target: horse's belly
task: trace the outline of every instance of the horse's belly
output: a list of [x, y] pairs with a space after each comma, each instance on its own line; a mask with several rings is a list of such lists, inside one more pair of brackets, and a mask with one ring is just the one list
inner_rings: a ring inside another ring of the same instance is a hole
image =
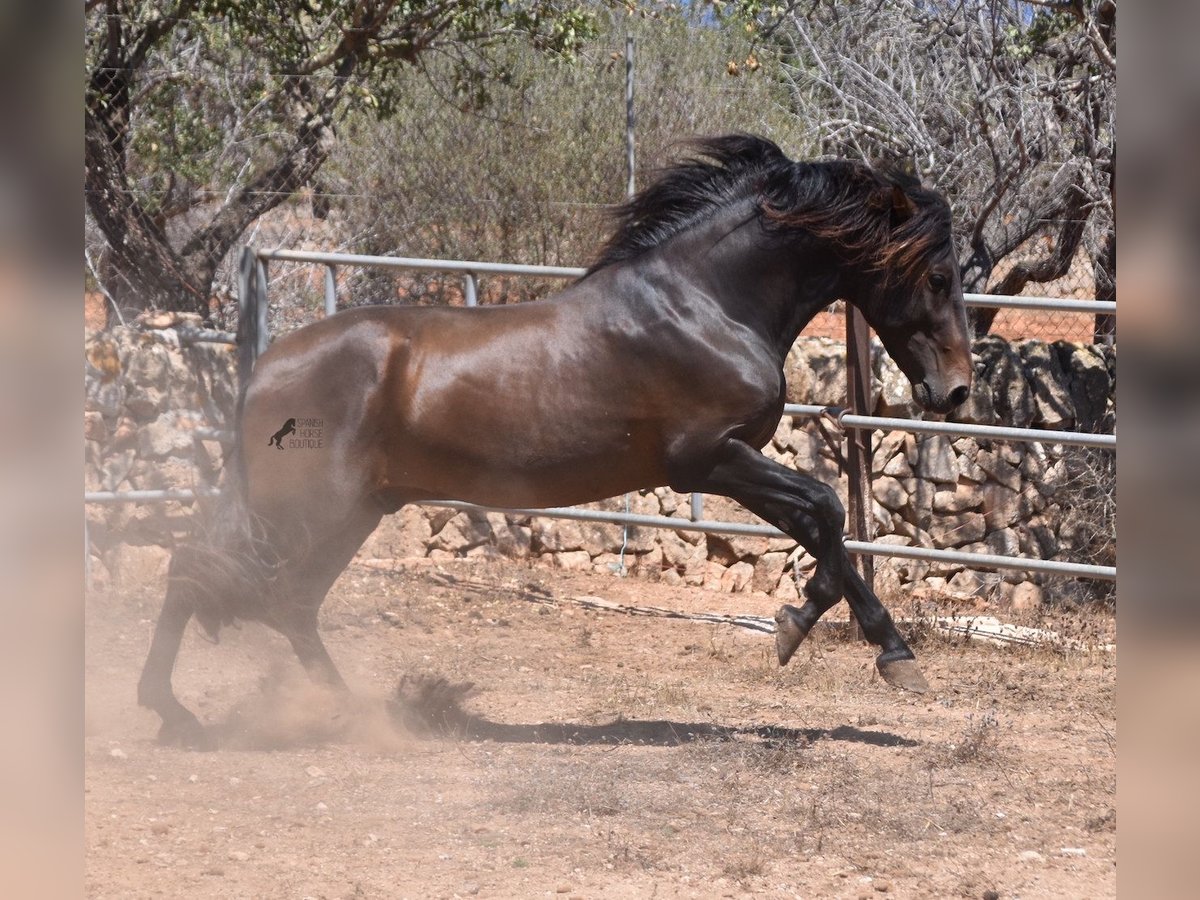
[[661, 480], [627, 468], [616, 471], [598, 464], [581, 470], [568, 472], [527, 470], [497, 472], [491, 477], [473, 479], [461, 489], [462, 499], [482, 505], [516, 508], [541, 508], [572, 505], [600, 500], [641, 488], [659, 484]]
[[401, 496], [462, 500], [488, 506], [541, 508], [595, 501], [634, 490], [664, 484], [666, 479], [660, 453], [628, 446], [585, 447], [567, 453], [558, 448], [551, 452], [519, 443], [499, 451], [484, 442], [484, 446], [472, 446], [469, 441], [456, 447], [416, 448], [410, 445], [392, 457], [389, 467], [389, 489]]

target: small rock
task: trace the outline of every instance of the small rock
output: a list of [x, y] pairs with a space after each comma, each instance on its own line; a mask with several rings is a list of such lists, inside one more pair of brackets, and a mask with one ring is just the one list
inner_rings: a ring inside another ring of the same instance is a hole
[[84, 413], [84, 438], [91, 441], [102, 442], [108, 437], [108, 430], [101, 413], [97, 411], [88, 411]]
[[985, 517], [976, 511], [955, 515], [943, 515], [935, 517], [930, 524], [929, 532], [937, 548], [942, 549], [980, 541], [987, 533]]
[[123, 759], [127, 758], [127, 754], [121, 748], [117, 747], [111, 749], [109, 754], [112, 758], [119, 759]]
[[313, 778], [317, 778], [324, 777], [325, 773], [322, 769], [314, 765], [311, 765], [305, 769], [306, 774]]
[[886, 893], [890, 891], [890, 883], [883, 881], [877, 881], [873, 886], [875, 891], [881, 893]]
[[553, 563], [555, 567], [567, 571], [586, 571], [591, 569], [591, 557], [587, 550], [568, 551], [558, 552], [553, 555]]
[[898, 510], [904, 508], [909, 503], [909, 496], [898, 479], [889, 475], [884, 475], [874, 480], [872, 487], [872, 492], [875, 499], [888, 510]]
[[920, 476], [930, 481], [952, 483], [958, 481], [959, 473], [956, 457], [952, 449], [948, 438], [943, 435], [927, 435], [918, 440], [918, 461], [914, 468]]
[[559, 885], [555, 888], [555, 892], [559, 894], [563, 894], [568, 893], [572, 890], [572, 885], [563, 883]]
[[983, 892], [981, 900], [1000, 900], [1000, 892], [990, 889]]
[[169, 830], [169, 825], [164, 822], [156, 822], [151, 825], [151, 831], [153, 834], [161, 836], [167, 834]]
[[720, 579], [720, 589], [727, 593], [740, 593], [745, 591], [751, 583], [754, 573], [754, 567], [749, 563], [743, 561], [735, 563], [723, 572]]
[[1060, 851], [1061, 855], [1075, 857], [1083, 857], [1087, 855], [1087, 852], [1085, 848], [1064, 847]]
[[1032, 582], [1023, 582], [1014, 586], [1010, 602], [1013, 610], [1022, 612], [1035, 611], [1042, 606], [1042, 590], [1038, 585]]
[[1033, 849], [1020, 852], [1019, 857], [1022, 861], [1031, 862], [1043, 862], [1046, 858], [1041, 854]]
[[112, 435], [111, 448], [114, 451], [124, 450], [133, 445], [137, 436], [137, 424], [127, 416], [121, 416]]
[[953, 490], [943, 490], [935, 492], [933, 499], [932, 506], [934, 512], [946, 514], [958, 514], [979, 509], [984, 503], [984, 496], [967, 486], [960, 484]]
[[328, 807], [323, 801], [319, 801], [315, 806], [315, 810], [322, 812], [327, 811]]
[[882, 469], [882, 474], [899, 478], [908, 478], [914, 474], [906, 456], [901, 453], [899, 453], [890, 459]]
[[188, 776], [187, 781], [194, 784], [198, 782], [198, 775], [193, 773]]
[[753, 564], [753, 577], [750, 585], [754, 590], [769, 593], [777, 587], [782, 576], [787, 562], [787, 554], [782, 552], [769, 552], [760, 556]]

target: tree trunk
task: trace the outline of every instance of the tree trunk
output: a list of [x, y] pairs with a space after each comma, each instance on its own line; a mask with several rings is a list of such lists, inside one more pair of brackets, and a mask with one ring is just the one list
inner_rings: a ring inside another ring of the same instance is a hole
[[[1087, 202], [1087, 196], [1080, 183], [1081, 176], [1077, 175], [1066, 191], [1066, 195], [1060, 211], [1060, 225], [1050, 254], [1032, 263], [1020, 262], [1011, 269], [989, 293], [1010, 296], [1019, 294], [1028, 283], [1045, 283], [1065, 276], [1069, 271], [1083, 238], [1087, 219], [1084, 209]], [[988, 308], [976, 310], [975, 331], [977, 335], [987, 334], [999, 310]]]
[[[289, 85], [297, 116], [294, 142], [275, 163], [241, 188], [203, 226], [196, 228], [178, 250], [170, 244], [164, 223], [149, 214], [129, 187], [125, 172], [127, 86], [106, 71], [97, 73], [89, 86], [85, 120], [86, 205], [109, 242], [105, 270], [113, 276], [107, 285], [123, 315], [151, 308], [195, 312], [208, 319], [210, 313], [209, 298], [216, 269], [252, 222], [310, 181], [328, 157], [333, 145], [331, 118], [342, 90], [327, 91], [316, 104], [304, 102], [312, 92], [301, 78]], [[353, 65], [343, 67], [347, 76]]]

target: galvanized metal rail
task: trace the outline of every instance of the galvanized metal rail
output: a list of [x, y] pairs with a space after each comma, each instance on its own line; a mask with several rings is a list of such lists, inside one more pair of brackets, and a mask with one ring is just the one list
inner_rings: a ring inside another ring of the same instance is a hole
[[1116, 449], [1116, 435], [983, 425], [886, 417], [855, 415], [841, 408], [801, 404], [785, 404], [784, 414], [798, 418], [824, 416], [832, 416], [843, 427], [865, 430], [904, 431], [909, 433], [928, 434], [1021, 442], [1058, 444], [1103, 449]]

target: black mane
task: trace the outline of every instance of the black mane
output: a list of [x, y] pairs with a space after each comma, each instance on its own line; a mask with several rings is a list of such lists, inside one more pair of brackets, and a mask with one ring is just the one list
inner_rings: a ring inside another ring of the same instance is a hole
[[793, 165], [777, 145], [767, 139], [747, 134], [733, 134], [696, 140], [688, 144], [697, 154], [665, 170], [657, 180], [615, 210], [617, 228], [589, 270], [589, 274], [608, 265], [629, 260], [660, 244], [714, 210], [732, 201], [757, 192], [762, 181], [783, 176]]
[[[696, 155], [666, 169], [659, 178], [616, 210], [617, 227], [587, 274], [613, 264], [628, 261], [668, 240], [717, 209], [742, 198], [754, 197], [768, 230], [779, 233], [805, 232], [835, 242], [847, 262], [875, 269], [899, 269], [902, 276], [926, 254], [950, 241], [950, 209], [942, 197], [902, 171], [877, 171], [858, 161], [801, 162], [790, 160], [775, 143], [746, 133], [700, 139], [690, 144]], [[914, 203], [914, 212], [906, 222], [894, 223], [891, 216], [893, 187], [901, 187]]]

